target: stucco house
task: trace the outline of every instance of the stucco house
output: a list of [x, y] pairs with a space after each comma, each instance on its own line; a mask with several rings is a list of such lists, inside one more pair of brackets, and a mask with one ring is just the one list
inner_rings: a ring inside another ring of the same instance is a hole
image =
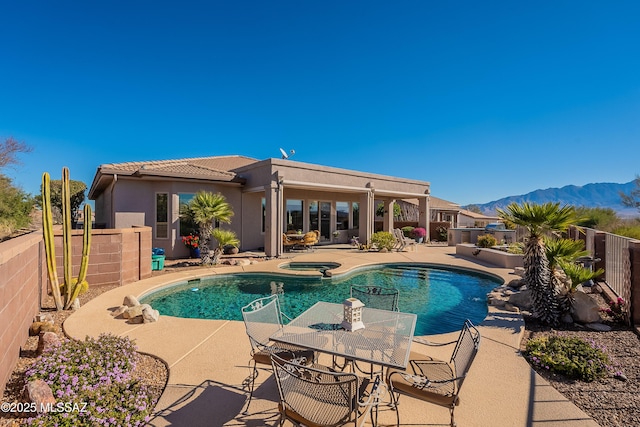
[[184, 257], [189, 253], [181, 238], [186, 232], [180, 217], [180, 205], [186, 203], [200, 190], [223, 194], [235, 212], [232, 223], [221, 226], [235, 232], [241, 242], [241, 250], [263, 250], [267, 256], [276, 257], [283, 253], [282, 234], [290, 229], [306, 231], [319, 229], [322, 242], [347, 242], [356, 235], [362, 243], [368, 241], [373, 233], [376, 207], [380, 203], [385, 204], [384, 231], [393, 228], [393, 203], [397, 200], [417, 200], [419, 211], [418, 225], [429, 229], [429, 215], [430, 183], [426, 182], [281, 159], [258, 160], [242, 156], [216, 156], [210, 157], [104, 164], [98, 167], [89, 191], [89, 199], [95, 200], [95, 220], [97, 227], [118, 228], [145, 225], [153, 228], [153, 246], [163, 248], [168, 258]]

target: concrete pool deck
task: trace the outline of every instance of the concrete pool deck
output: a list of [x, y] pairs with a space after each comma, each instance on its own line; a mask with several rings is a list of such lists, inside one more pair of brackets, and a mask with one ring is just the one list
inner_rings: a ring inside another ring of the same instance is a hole
[[[152, 354], [164, 360], [169, 368], [168, 384], [158, 403], [150, 426], [278, 426], [278, 392], [270, 370], [261, 370], [249, 412], [246, 416], [241, 413], [248, 395], [241, 382], [249, 376], [250, 344], [241, 321], [186, 319], [164, 316], [156, 323], [135, 325], [111, 316], [109, 310], [122, 304], [124, 296], [131, 294], [139, 296], [168, 283], [215, 274], [239, 272], [284, 272], [277, 266], [290, 260], [277, 259], [244, 266], [203, 268], [160, 275], [109, 291], [90, 301], [67, 319], [64, 325], [65, 334], [77, 339], [107, 333], [133, 338], [140, 351]], [[480, 349], [460, 394], [461, 403], [454, 412], [458, 426], [496, 427], [535, 426], [598, 427], [597, 423], [558, 392], [546, 381], [534, 372], [518, 351], [525, 324], [520, 314], [490, 308], [489, 314], [478, 327], [482, 336]], [[507, 282], [516, 277], [511, 269], [497, 268], [456, 257], [455, 247], [418, 245], [416, 250], [397, 253], [368, 253], [346, 248], [338, 250], [320, 249], [313, 252], [294, 254], [296, 262], [339, 262], [341, 266], [335, 273], [365, 264], [395, 262], [421, 262], [468, 268], [488, 272], [500, 277]], [[421, 426], [448, 425], [449, 416], [447, 409], [409, 398], [403, 397], [399, 406], [402, 425]], [[415, 350], [448, 360], [451, 348], [429, 348], [415, 343]], [[395, 425], [395, 412], [382, 405], [378, 425]], [[457, 333], [429, 336], [432, 341], [449, 341], [457, 337]], [[287, 270], [288, 273], [309, 274]]]

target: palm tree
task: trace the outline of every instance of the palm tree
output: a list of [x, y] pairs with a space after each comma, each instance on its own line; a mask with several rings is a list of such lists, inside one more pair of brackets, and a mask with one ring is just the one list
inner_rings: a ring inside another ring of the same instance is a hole
[[533, 314], [544, 323], [551, 325], [556, 325], [560, 317], [560, 310], [557, 297], [557, 290], [551, 279], [551, 272], [545, 249], [544, 236], [550, 234], [556, 234], [567, 229], [570, 225], [576, 221], [576, 216], [574, 207], [566, 205], [562, 207], [557, 203], [533, 204], [525, 202], [521, 205], [514, 203], [507, 206], [505, 210], [498, 209], [499, 216], [503, 219], [526, 228], [529, 234], [525, 247], [523, 260], [525, 272], [523, 278], [532, 295]]
[[233, 231], [220, 229], [221, 228], [216, 228], [211, 232], [211, 237], [217, 241], [218, 245], [214, 248], [212, 260], [212, 264], [217, 264], [220, 256], [223, 252], [225, 246], [238, 246], [240, 243], [236, 235]]
[[215, 221], [226, 223], [230, 223], [231, 219], [234, 214], [232, 208], [223, 195], [204, 191], [199, 191], [189, 203], [189, 208], [192, 213], [194, 221], [198, 224], [200, 231], [201, 260], [203, 264], [208, 265], [213, 264], [213, 259], [210, 246], [211, 239], [214, 229]]

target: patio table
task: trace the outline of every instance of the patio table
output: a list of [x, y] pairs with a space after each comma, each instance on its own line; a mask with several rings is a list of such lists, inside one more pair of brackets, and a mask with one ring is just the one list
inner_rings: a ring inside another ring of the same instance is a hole
[[362, 318], [365, 328], [354, 331], [344, 330], [340, 325], [343, 319], [343, 305], [329, 302], [318, 302], [270, 337], [274, 341], [302, 347], [353, 360], [371, 363], [379, 366], [403, 369], [407, 367], [417, 316], [414, 314], [363, 307]]

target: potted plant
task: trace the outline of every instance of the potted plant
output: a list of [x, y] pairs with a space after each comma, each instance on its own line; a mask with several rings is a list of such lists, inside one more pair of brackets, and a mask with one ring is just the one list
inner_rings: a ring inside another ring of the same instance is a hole
[[339, 239], [340, 235], [341, 234], [339, 230], [336, 230], [332, 232], [332, 234], [334, 238], [334, 240], [338, 241], [337, 240]]
[[182, 237], [182, 241], [185, 246], [190, 250], [190, 258], [200, 258], [199, 236], [191, 234], [190, 235]]
[[412, 235], [416, 242], [421, 244], [426, 236], [426, 229], [421, 227], [417, 227], [412, 230]]

